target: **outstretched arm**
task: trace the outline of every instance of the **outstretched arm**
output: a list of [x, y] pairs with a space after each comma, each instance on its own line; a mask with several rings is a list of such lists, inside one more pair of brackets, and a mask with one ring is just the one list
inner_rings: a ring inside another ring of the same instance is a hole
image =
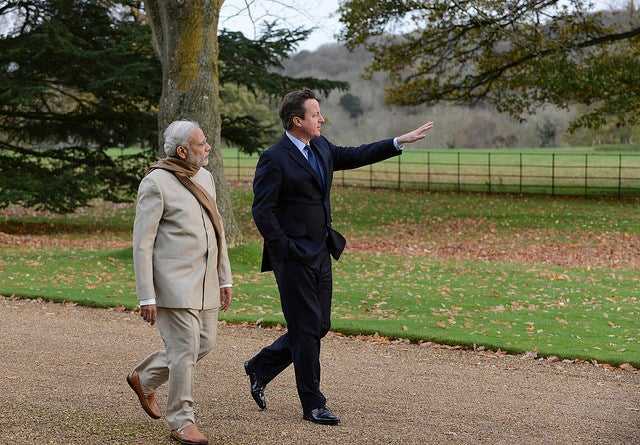
[[400, 147], [408, 143], [412, 143], [425, 138], [426, 137], [425, 133], [433, 127], [433, 122], [427, 122], [418, 128], [412, 131], [397, 137], [397, 142]]

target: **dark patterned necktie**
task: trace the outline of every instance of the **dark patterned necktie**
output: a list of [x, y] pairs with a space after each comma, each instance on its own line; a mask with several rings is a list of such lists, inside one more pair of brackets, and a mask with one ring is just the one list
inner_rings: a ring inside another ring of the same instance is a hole
[[324, 175], [316, 157], [313, 150], [309, 145], [305, 145], [304, 149], [306, 154], [307, 154], [307, 158], [312, 167], [316, 172], [320, 181], [320, 183], [324, 191], [325, 184]]

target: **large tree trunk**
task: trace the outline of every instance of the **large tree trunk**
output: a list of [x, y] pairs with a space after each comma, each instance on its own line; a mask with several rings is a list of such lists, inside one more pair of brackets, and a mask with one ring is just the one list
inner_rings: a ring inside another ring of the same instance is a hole
[[163, 75], [163, 89], [159, 109], [159, 143], [160, 151], [163, 144], [163, 132], [168, 124], [177, 119], [190, 119], [199, 123], [212, 147], [208, 168], [214, 176], [217, 190], [217, 199], [225, 228], [227, 241], [230, 247], [241, 242], [241, 231], [235, 219], [231, 203], [229, 186], [224, 174], [221, 151], [219, 99], [218, 50], [217, 32], [220, 9], [224, 0], [156, 0], [145, 2], [153, 32], [155, 46], [161, 62]]

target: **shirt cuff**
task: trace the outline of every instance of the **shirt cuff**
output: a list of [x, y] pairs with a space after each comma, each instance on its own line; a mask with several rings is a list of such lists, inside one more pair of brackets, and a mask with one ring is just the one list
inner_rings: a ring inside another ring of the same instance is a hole
[[394, 145], [395, 147], [398, 151], [402, 151], [405, 147], [403, 144], [402, 146], [398, 145], [398, 137], [395, 137], [393, 140]]
[[[154, 299], [148, 299], [144, 300], [141, 300], [139, 303], [140, 306], [152, 305], [156, 304], [156, 300]], [[220, 288], [225, 288], [234, 286], [231, 284], [224, 284], [226, 285], [221, 285]]]

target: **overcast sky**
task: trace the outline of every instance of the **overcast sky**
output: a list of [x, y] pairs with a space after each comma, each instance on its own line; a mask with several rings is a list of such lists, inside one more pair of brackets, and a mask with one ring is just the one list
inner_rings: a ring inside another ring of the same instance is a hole
[[[323, 44], [336, 41], [335, 36], [340, 28], [337, 14], [338, 0], [225, 0], [222, 7], [219, 28], [224, 28], [234, 31], [241, 31], [248, 38], [254, 38], [260, 31], [254, 27], [253, 23], [259, 24], [265, 21], [270, 22], [278, 18], [281, 27], [295, 28], [302, 26], [306, 29], [317, 28], [297, 49], [302, 50], [308, 50], [313, 51]], [[247, 11], [247, 4], [250, 4], [251, 17]]]
[[[254, 27], [254, 23], [259, 24], [265, 20], [269, 22], [279, 18], [279, 24], [291, 28], [303, 26], [307, 29], [312, 27], [317, 29], [297, 48], [301, 50], [308, 50], [313, 51], [323, 44], [336, 42], [335, 35], [341, 30], [337, 12], [339, 0], [225, 0], [222, 7], [219, 28], [224, 28], [234, 31], [241, 31], [248, 38], [254, 38], [259, 30]], [[629, 0], [593, 0], [599, 9], [622, 8], [627, 4]]]

